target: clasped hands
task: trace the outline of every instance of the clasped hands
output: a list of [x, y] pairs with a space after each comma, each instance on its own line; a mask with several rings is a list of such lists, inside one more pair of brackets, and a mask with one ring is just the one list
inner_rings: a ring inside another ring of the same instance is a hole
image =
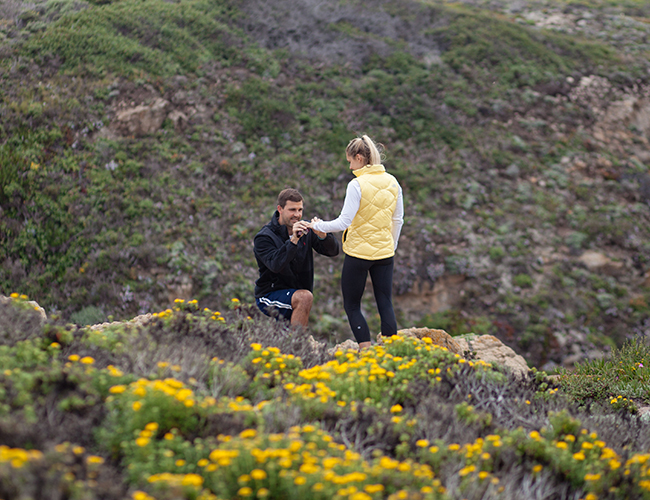
[[321, 239], [326, 238], [326, 233], [313, 229], [313, 224], [322, 220], [315, 216], [311, 221], [307, 221], [303, 220], [297, 221], [293, 226], [293, 231], [292, 240], [295, 236], [296, 241], [304, 235], [307, 234], [310, 229]]

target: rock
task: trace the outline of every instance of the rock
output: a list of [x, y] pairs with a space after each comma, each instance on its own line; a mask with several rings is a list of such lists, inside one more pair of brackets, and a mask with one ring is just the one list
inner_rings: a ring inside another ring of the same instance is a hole
[[167, 299], [170, 304], [173, 304], [176, 299], [190, 300], [193, 296], [193, 285], [192, 278], [187, 275], [174, 276], [172, 282], [166, 284], [167, 294]]
[[442, 275], [436, 279], [432, 286], [428, 280], [417, 281], [407, 293], [401, 294], [395, 297], [395, 303], [396, 307], [406, 314], [417, 314], [419, 318], [425, 313], [434, 313], [444, 311], [455, 308], [462, 301], [462, 294], [466, 277], [459, 274], [457, 275]]
[[[44, 309], [35, 301], [20, 300], [20, 303], [30, 307], [34, 309], [38, 313], [41, 323], [44, 324], [47, 320], [47, 315]], [[16, 301], [15, 297], [7, 297], [0, 294], [0, 303], [4, 304], [11, 301]]]
[[562, 361], [562, 365], [566, 367], [571, 367], [575, 365], [577, 363], [584, 360], [585, 356], [581, 353], [574, 353], [574, 354], [564, 357]]
[[641, 406], [643, 407], [639, 407], [638, 412], [641, 420], [646, 422], [650, 422], [650, 406]]
[[526, 376], [529, 370], [527, 363], [523, 356], [519, 355], [511, 348], [504, 344], [498, 339], [491, 335], [487, 335], [477, 336], [473, 334], [469, 334], [458, 337], [453, 338], [465, 352], [469, 351], [475, 358], [488, 363], [493, 363], [505, 367], [518, 378], [522, 378]]
[[[526, 360], [512, 349], [493, 336], [487, 335], [478, 336], [474, 334], [469, 334], [457, 337], [452, 337], [445, 330], [422, 327], [414, 327], [400, 330], [396, 333], [404, 337], [430, 338], [434, 344], [445, 348], [452, 353], [462, 356], [470, 353], [472, 358], [503, 366], [520, 379], [526, 376], [529, 370]], [[333, 355], [339, 349], [343, 351], [350, 349], [357, 350], [359, 345], [354, 341], [350, 339], [326, 351], [329, 355]], [[383, 340], [380, 334], [377, 339], [377, 344], [382, 344]]]
[[182, 128], [188, 122], [188, 117], [182, 112], [178, 110], [174, 110], [170, 112], [167, 118], [172, 122], [175, 128]]
[[611, 275], [619, 275], [623, 269], [623, 263], [613, 261], [608, 257], [601, 253], [589, 250], [583, 253], [578, 259], [578, 261], [583, 263], [589, 270], [600, 272]]
[[162, 98], [156, 98], [152, 104], [148, 105], [142, 105], [118, 111], [116, 115], [117, 125], [117, 129], [123, 134], [128, 135], [143, 136], [154, 132], [160, 128], [166, 116], [166, 108], [170, 103]]
[[462, 355], [464, 351], [462, 349], [461, 345], [459, 345], [453, 337], [443, 330], [439, 329], [419, 328], [414, 327], [414, 328], [399, 330], [398, 334], [408, 337], [415, 337], [421, 339], [426, 337], [431, 339], [435, 345], [438, 345], [444, 347], [452, 353]]
[[122, 324], [123, 325], [135, 327], [143, 326], [150, 322], [154, 316], [150, 313], [142, 315], [139, 315], [128, 321], [122, 322], [117, 321], [115, 322], [107, 322], [99, 324], [92, 325], [88, 327], [91, 330], [97, 331], [101, 331], [111, 326], [114, 326]]
[[358, 349], [358, 343], [351, 339], [347, 339], [342, 343], [335, 346], [327, 350], [327, 354], [332, 356], [339, 350], [344, 352], [348, 350], [352, 350], [357, 351]]

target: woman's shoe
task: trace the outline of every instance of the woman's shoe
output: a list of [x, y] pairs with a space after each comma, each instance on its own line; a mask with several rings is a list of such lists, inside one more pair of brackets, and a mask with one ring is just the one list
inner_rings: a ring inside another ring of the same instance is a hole
[[361, 353], [364, 349], [371, 348], [372, 346], [371, 340], [366, 342], [362, 342], [357, 345], [359, 345], [359, 349], [358, 352]]

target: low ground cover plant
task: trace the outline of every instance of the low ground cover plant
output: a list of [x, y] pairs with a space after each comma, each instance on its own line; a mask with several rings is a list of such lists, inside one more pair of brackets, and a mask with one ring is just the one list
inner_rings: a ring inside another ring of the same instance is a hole
[[[586, 364], [556, 381], [535, 369], [521, 381], [499, 367], [453, 354], [429, 340], [396, 336], [362, 353], [326, 349], [306, 336], [260, 316], [236, 300], [228, 311], [199, 310], [194, 302], [178, 301], [174, 307], [155, 315], [144, 325], [117, 323], [91, 329], [49, 321], [32, 329], [28, 339], [1, 336], [0, 355], [4, 359], [0, 390], [0, 494], [4, 499], [27, 495], [46, 498], [33, 487], [34, 483], [72, 498], [195, 499], [299, 498], [378, 499], [512, 498], [525, 489], [529, 498], [650, 498], [650, 441], [647, 422], [638, 415], [638, 407], [650, 402], [646, 394], [625, 405], [626, 396], [605, 391], [592, 396], [587, 406], [574, 381], [597, 367]], [[648, 347], [639, 344], [621, 350], [609, 361], [628, 375], [636, 373]], [[0, 306], [0, 314], [28, 321], [35, 312], [20, 297]]]

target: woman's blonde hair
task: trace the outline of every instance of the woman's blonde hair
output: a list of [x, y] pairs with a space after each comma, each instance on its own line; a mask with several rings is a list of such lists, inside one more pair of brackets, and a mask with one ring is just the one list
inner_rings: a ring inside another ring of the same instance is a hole
[[382, 163], [382, 152], [384, 148], [382, 144], [375, 144], [369, 136], [364, 135], [360, 138], [358, 137], [350, 141], [346, 148], [346, 155], [347, 155], [353, 158], [359, 153], [364, 159], [366, 165], [377, 165]]

